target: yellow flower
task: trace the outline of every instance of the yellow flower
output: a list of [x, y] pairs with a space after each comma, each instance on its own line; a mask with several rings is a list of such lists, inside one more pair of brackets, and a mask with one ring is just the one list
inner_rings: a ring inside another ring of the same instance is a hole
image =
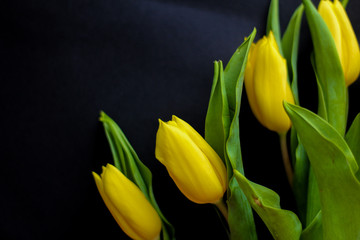
[[334, 39], [335, 43], [340, 59], [344, 74], [346, 85], [348, 86], [354, 82], [358, 78], [360, 70], [360, 56], [359, 45], [355, 34], [350, 21], [345, 10], [342, 5], [338, 0], [334, 0], [333, 2], [326, 0], [321, 0], [318, 9], [319, 13], [322, 17], [326, 23]]
[[221, 200], [227, 187], [227, 177], [225, 165], [215, 151], [211, 147], [189, 124], [173, 115], [172, 121], [166, 122], [159, 120], [159, 127], [156, 138], [156, 148], [155, 153], [156, 157], [167, 169], [172, 179], [183, 194], [190, 200], [196, 203], [216, 203]]
[[99, 175], [93, 172], [93, 174], [98, 190], [106, 205], [118, 224], [127, 235], [134, 239], [143, 240], [150, 240], [159, 239], [161, 228], [161, 222], [160, 217], [141, 191], [134, 183], [127, 178], [115, 167], [107, 163], [107, 167], [103, 167], [103, 172], [100, 177]]
[[245, 86], [248, 98], [252, 111], [261, 124], [273, 131], [280, 133], [285, 133], [291, 127], [291, 122], [283, 107], [283, 102], [284, 100], [290, 103], [294, 103], [294, 99], [287, 78], [287, 68], [286, 61], [281, 55], [272, 32], [270, 32], [268, 37], [265, 36], [255, 44], [252, 44], [248, 58], [245, 74]]

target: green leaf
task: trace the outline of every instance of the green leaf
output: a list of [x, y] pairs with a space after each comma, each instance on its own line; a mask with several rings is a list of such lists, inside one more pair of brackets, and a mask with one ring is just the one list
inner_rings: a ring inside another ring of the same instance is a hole
[[282, 46], [285, 58], [287, 62], [288, 67], [288, 71], [290, 79], [292, 79], [291, 84], [292, 91], [295, 99], [295, 104], [299, 105], [298, 89], [297, 82], [298, 76], [297, 72], [298, 50], [300, 33], [301, 23], [303, 13], [304, 9], [302, 3], [295, 11], [292, 16], [285, 32], [282, 39]]
[[312, 167], [310, 167], [309, 172], [309, 177], [308, 194], [307, 205], [306, 222], [306, 226], [307, 226], [313, 222], [314, 218], [318, 215], [321, 210], [320, 195], [318, 186]]
[[160, 210], [155, 199], [152, 186], [152, 176], [151, 172], [140, 160], [135, 151], [118, 125], [107, 115], [103, 111], [100, 114], [100, 119], [103, 123], [104, 128], [106, 136], [108, 140], [113, 157], [115, 166], [129, 179], [137, 185], [152, 205], [159, 215], [162, 221], [162, 240], [170, 240], [175, 239], [175, 232], [173, 227], [164, 216]]
[[250, 36], [247, 38], [235, 52], [228, 63], [224, 72], [225, 85], [226, 89], [230, 119], [231, 120], [230, 125], [228, 137], [226, 141], [226, 155], [229, 159], [231, 164], [231, 173], [229, 179], [231, 178], [233, 169], [236, 169], [243, 173], [243, 166], [242, 161], [240, 144], [239, 125], [239, 118], [241, 102], [242, 91], [243, 89], [244, 77], [247, 59], [250, 48], [256, 34], [256, 29], [254, 29]]
[[[312, 38], [314, 48], [314, 52], [311, 58], [318, 85], [319, 107], [318, 114], [325, 119], [343, 136], [345, 133], [347, 118], [347, 94], [344, 77], [340, 61], [334, 41], [326, 24], [311, 1], [312, 0], [303, 0], [306, 15]], [[309, 175], [309, 188], [308, 193], [307, 218], [307, 224], [310, 224], [319, 212], [320, 208], [319, 190], [312, 170], [310, 168]]]
[[223, 66], [222, 61], [214, 61], [214, 75], [211, 93], [205, 122], [205, 139], [210, 145], [218, 154], [223, 161], [225, 161], [225, 143], [228, 136], [230, 125], [230, 119], [228, 103], [225, 85], [224, 81]]
[[[306, 218], [307, 196], [309, 162], [306, 153], [302, 145], [297, 136], [296, 130], [292, 127], [291, 132], [291, 153], [293, 161], [294, 170], [293, 191], [295, 196], [301, 222], [304, 224]], [[297, 70], [298, 52], [301, 22], [304, 9], [303, 5], [300, 5], [294, 12], [290, 20], [282, 39], [282, 45], [285, 58], [287, 62], [289, 77], [291, 80], [291, 87], [296, 104], [299, 105], [298, 88], [298, 75]]]
[[342, 4], [344, 8], [346, 8], [349, 1], [350, 0], [342, 0]]
[[307, 224], [306, 223], [307, 200], [308, 185], [309, 169], [309, 161], [305, 150], [302, 143], [299, 141], [298, 145], [295, 151], [295, 158], [294, 165], [293, 192], [295, 197], [300, 219], [303, 225]]
[[301, 240], [322, 240], [323, 238], [322, 219], [322, 214], [320, 210], [317, 215], [313, 218], [313, 220], [303, 231], [301, 235]]
[[312, 66], [313, 67], [316, 79], [316, 81], [318, 89], [318, 115], [325, 119], [326, 120], [328, 120], [328, 115], [325, 103], [325, 96], [324, 91], [320, 82], [317, 72], [315, 62], [315, 58], [314, 54], [311, 54], [311, 58], [310, 58]]
[[279, 17], [279, 0], [271, 0], [271, 2], [269, 8], [267, 20], [266, 34], [267, 36], [271, 30], [273, 33], [281, 54], [282, 56], [283, 54], [283, 52], [281, 42], [281, 33]]
[[231, 239], [257, 239], [254, 221], [251, 208], [246, 198], [239, 187], [237, 183], [232, 177], [234, 168], [243, 171], [243, 167], [241, 158], [241, 154], [239, 134], [239, 120], [240, 104], [243, 81], [248, 52], [255, 36], [256, 30], [253, 32], [235, 52], [223, 72], [222, 62], [215, 62], [214, 78], [212, 88], [205, 124], [205, 139], [226, 163], [229, 183], [227, 194], [227, 204], [229, 212], [228, 221], [231, 235]]
[[[357, 163], [360, 167], [360, 114], [358, 114], [353, 122], [346, 135], [345, 139], [354, 156]], [[357, 179], [359, 179], [360, 181], [360, 171], [357, 171], [356, 175]]]
[[280, 197], [273, 191], [267, 188], [252, 182], [247, 179], [239, 172], [235, 169], [234, 174], [238, 182], [240, 187], [244, 192], [253, 209], [254, 209], [266, 225], [274, 238], [278, 240], [298, 240], [300, 237], [302, 228], [299, 220], [297, 216], [293, 212], [286, 210], [281, 209], [280, 204]]
[[231, 235], [231, 239], [257, 239], [255, 225], [251, 208], [243, 192], [239, 187], [237, 182], [232, 175], [234, 169], [244, 173], [241, 153], [239, 129], [239, 118], [242, 92], [243, 88], [244, 76], [247, 59], [250, 48], [256, 34], [256, 29], [254, 29], [252, 33], [235, 52], [228, 63], [224, 72], [224, 77], [231, 123], [226, 144], [226, 153], [229, 184], [227, 195], [227, 200], [229, 215], [228, 219]]
[[316, 72], [320, 85], [324, 95], [324, 103], [326, 110], [328, 122], [337, 129], [341, 135], [344, 135], [346, 126], [346, 90], [344, 77], [340, 61], [334, 41], [326, 24], [316, 9], [311, 0], [303, 0], [304, 7], [310, 30], [314, 47], [314, 52]]
[[354, 175], [358, 169], [358, 165], [349, 147], [342, 136], [336, 129], [323, 119], [317, 115], [301, 107], [285, 103], [284, 106], [296, 129], [309, 157], [319, 189], [322, 215], [323, 238], [327, 240], [336, 240], [340, 239], [355, 240], [360, 238], [360, 184]]
[[[307, 203], [306, 222], [306, 226], [314, 223], [316, 216], [320, 215], [321, 207], [318, 187], [311, 165], [309, 170], [308, 185]], [[314, 70], [318, 88], [318, 114], [327, 121], [327, 115], [325, 103], [324, 93], [319, 80], [315, 64], [315, 58], [313, 53], [310, 58]], [[316, 234], [315, 232], [313, 233], [312, 231], [317, 231], [317, 228], [309, 228], [307, 236], [311, 236]], [[321, 222], [321, 219], [317, 220]]]

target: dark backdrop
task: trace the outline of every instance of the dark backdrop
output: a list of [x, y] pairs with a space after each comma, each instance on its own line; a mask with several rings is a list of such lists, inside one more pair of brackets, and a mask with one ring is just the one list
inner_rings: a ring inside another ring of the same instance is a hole
[[[2, 1], [0, 9], [0, 57], [1, 155], [0, 232], [2, 239], [67, 239], [71, 237], [111, 239], [126, 239], [100, 198], [90, 171], [101, 172], [101, 166], [113, 160], [101, 125], [98, 121], [99, 111], [103, 110], [119, 124], [142, 160], [153, 171], [155, 196], [163, 212], [176, 229], [178, 239], [226, 239], [223, 229], [212, 206], [195, 204], [187, 200], [179, 191], [163, 167], [154, 157], [155, 137], [159, 118], [168, 121], [173, 113], [185, 120], [202, 134], [211, 86], [214, 60], [222, 59], [226, 64], [232, 54], [254, 27], [258, 29], [257, 40], [264, 34], [269, 0], [236, 1], [196, 0], [166, 0], [52, 1]], [[244, 92], [240, 119], [242, 147], [245, 169], [248, 178], [280, 193], [283, 208], [296, 211], [293, 198], [284, 173], [276, 134], [268, 131], [253, 118]], [[305, 19], [302, 26], [299, 58], [300, 100], [303, 106], [316, 110], [316, 86], [309, 59], [312, 46]], [[280, 1], [280, 19], [283, 32], [300, 0]], [[360, 36], [360, 2], [351, 0], [347, 8], [356, 33]], [[358, 105], [360, 86], [358, 82], [350, 87], [350, 121], [360, 109]], [[272, 239], [264, 226], [256, 217], [259, 239]]]

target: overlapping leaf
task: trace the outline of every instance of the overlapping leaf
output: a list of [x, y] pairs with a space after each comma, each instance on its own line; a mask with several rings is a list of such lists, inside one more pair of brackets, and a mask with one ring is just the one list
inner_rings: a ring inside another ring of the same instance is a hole
[[274, 35], [276, 41], [278, 45], [281, 55], [283, 55], [283, 51], [281, 41], [281, 33], [279, 17], [279, 0], [271, 0], [269, 8], [267, 22], [266, 31], [266, 35], [268, 35], [270, 31], [272, 31]]
[[[305, 223], [306, 216], [308, 181], [309, 162], [305, 151], [303, 145], [299, 142], [296, 131], [293, 127], [291, 130], [291, 150], [292, 162], [294, 170], [293, 190], [296, 200], [299, 212], [299, 216], [302, 223]], [[292, 16], [287, 27], [282, 39], [282, 45], [284, 56], [287, 61], [289, 77], [291, 80], [291, 87], [296, 105], [299, 105], [298, 88], [298, 77], [297, 68], [298, 52], [300, 33], [301, 22], [304, 9], [302, 3], [295, 11]]]
[[232, 176], [233, 169], [237, 169], [243, 172], [239, 134], [239, 120], [240, 104], [245, 67], [248, 53], [256, 33], [255, 29], [253, 32], [236, 51], [227, 65], [224, 72], [222, 62], [215, 62], [214, 80], [205, 123], [205, 139], [210, 144], [226, 163], [229, 183], [227, 194], [227, 204], [229, 212], [228, 221], [231, 235], [231, 239], [257, 239], [252, 211], [248, 201]]
[[152, 176], [151, 172], [140, 160], [135, 151], [118, 125], [108, 116], [103, 112], [101, 112], [100, 121], [102, 121], [104, 128], [111, 150], [114, 161], [115, 166], [128, 178], [136, 184], [144, 194], [149, 201], [160, 216], [162, 223], [162, 240], [171, 240], [175, 239], [175, 233], [173, 227], [164, 216], [160, 210], [158, 206], [153, 193], [152, 184]]
[[[344, 77], [340, 61], [334, 41], [326, 24], [311, 1], [312, 0], [303, 0], [306, 15], [314, 47], [314, 53], [311, 59], [317, 80], [319, 97], [319, 110], [318, 114], [325, 119], [342, 135], [344, 135], [346, 126], [347, 116], [347, 94]], [[310, 171], [309, 182], [307, 218], [307, 223], [311, 224], [314, 219], [318, 214], [320, 210], [319, 193], [317, 183], [314, 176], [312, 176], [312, 171]]]
[[336, 240], [340, 239], [355, 240], [360, 238], [360, 215], [356, 213], [360, 213], [360, 184], [355, 174], [358, 170], [358, 165], [349, 147], [340, 133], [326, 121], [317, 115], [301, 107], [289, 104], [285, 104], [285, 108], [292, 121], [307, 152], [318, 184], [319, 190], [322, 214], [323, 239], [330, 240]]
[[[246, 63], [249, 51], [256, 34], [255, 28], [252, 33], [236, 51], [228, 63], [225, 69], [224, 74], [225, 85], [227, 94], [228, 103], [230, 118], [231, 119], [228, 138], [225, 145], [227, 158], [230, 165], [227, 166], [229, 175], [229, 187], [227, 197], [229, 216], [229, 223], [231, 235], [231, 239], [257, 239], [256, 231], [252, 211], [250, 206], [243, 192], [238, 186], [237, 182], [232, 175], [232, 171], [235, 169], [243, 173], [244, 173], [240, 143], [240, 135], [239, 119], [241, 100]], [[248, 232], [245, 237], [244, 232]]]
[[250, 181], [246, 178], [239, 172], [235, 170], [234, 175], [238, 182], [240, 187], [244, 192], [253, 209], [254, 209], [264, 222], [274, 238], [278, 240], [296, 240], [300, 239], [302, 228], [301, 224], [297, 216], [293, 212], [286, 210], [281, 209], [280, 204], [280, 197], [273, 191], [269, 189], [258, 184], [254, 183]]
[[[345, 138], [347, 143], [351, 150], [356, 160], [358, 165], [360, 166], [360, 114], [358, 114], [352, 124], [347, 133]], [[360, 181], [360, 171], [357, 171], [356, 175], [357, 179], [359, 179]]]
[[347, 97], [344, 76], [335, 43], [326, 24], [311, 1], [312, 0], [303, 0], [306, 15], [314, 47], [314, 59], [315, 69], [319, 82], [319, 84], [322, 90], [324, 99], [324, 105], [326, 109], [327, 116], [326, 117], [329, 123], [342, 135], [344, 135], [346, 126], [346, 109]]

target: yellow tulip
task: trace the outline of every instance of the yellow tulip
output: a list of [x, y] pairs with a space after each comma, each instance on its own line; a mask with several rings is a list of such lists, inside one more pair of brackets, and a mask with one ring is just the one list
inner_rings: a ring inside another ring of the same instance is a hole
[[345, 10], [342, 5], [338, 0], [334, 0], [333, 2], [326, 0], [321, 0], [318, 9], [319, 13], [322, 17], [326, 23], [334, 39], [341, 63], [344, 74], [346, 85], [348, 86], [354, 82], [358, 78], [360, 71], [360, 56], [359, 45], [357, 39], [350, 21]]
[[109, 210], [119, 225], [125, 233], [133, 239], [142, 240], [150, 240], [159, 239], [161, 228], [161, 222], [160, 217], [141, 191], [134, 183], [127, 178], [115, 167], [107, 163], [107, 167], [103, 167], [103, 172], [100, 176], [93, 172], [93, 176], [100, 194]]
[[252, 44], [248, 58], [245, 74], [245, 86], [250, 106], [254, 114], [260, 123], [269, 129], [280, 133], [286, 133], [292, 124], [283, 107], [283, 102], [284, 100], [290, 103], [294, 103], [294, 98], [287, 79], [287, 68], [286, 61], [281, 55], [272, 32], [270, 32], [269, 36], [265, 36], [255, 44], [255, 43]]
[[155, 153], [156, 157], [167, 169], [172, 179], [183, 194], [190, 200], [198, 204], [209, 203], [218, 203], [222, 198], [227, 187], [227, 175], [225, 165], [217, 154], [203, 138], [189, 124], [173, 115], [172, 121], [166, 122], [159, 120], [159, 127], [156, 138], [156, 148]]

